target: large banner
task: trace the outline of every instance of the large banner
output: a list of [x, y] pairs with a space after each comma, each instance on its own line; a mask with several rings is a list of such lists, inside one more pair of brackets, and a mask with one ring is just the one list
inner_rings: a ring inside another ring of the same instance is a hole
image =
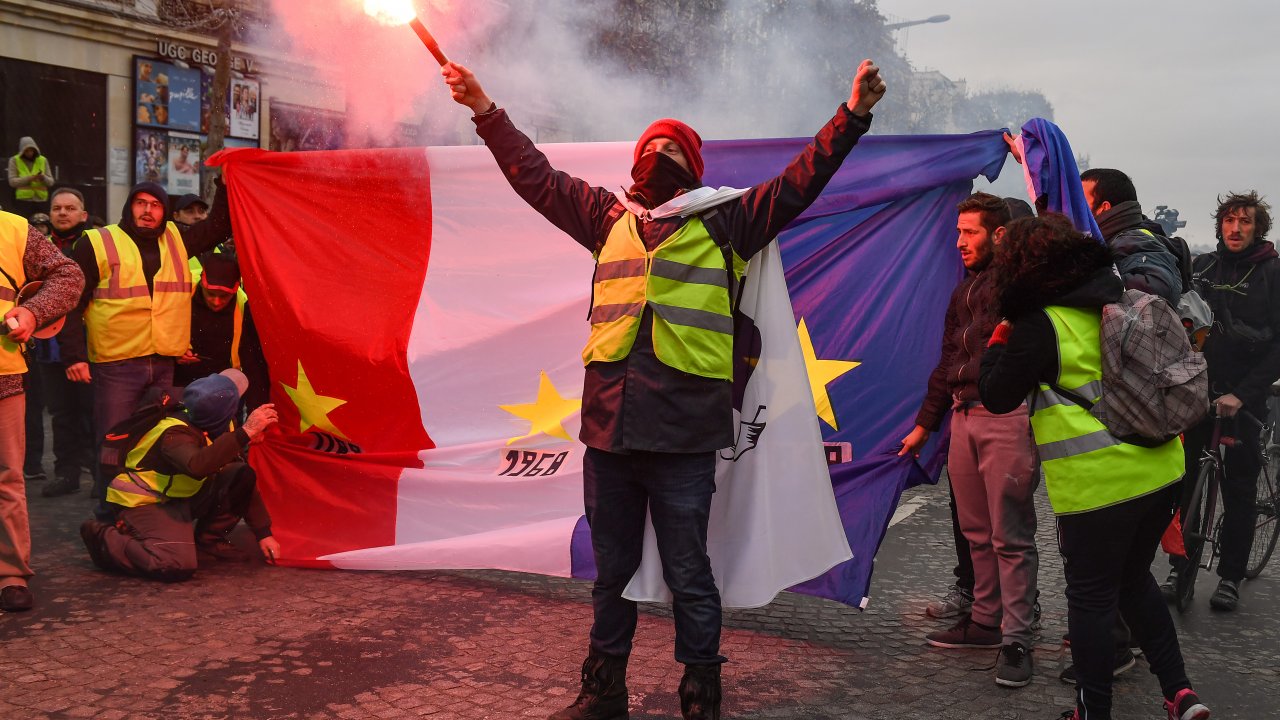
[[[230, 188], [237, 241], [281, 416], [281, 427], [252, 455], [286, 563], [353, 568], [494, 568], [589, 578], [592, 572], [588, 531], [582, 518], [581, 451], [577, 438], [592, 258], [518, 199], [483, 146], [284, 154], [245, 149], [216, 156]], [[781, 236], [778, 247], [753, 259], [745, 311], [752, 314], [777, 371], [756, 369], [741, 400], [737, 447], [723, 452], [709, 548], [727, 606], [760, 605], [786, 586], [855, 605], [865, 604], [874, 555], [901, 492], [908, 484], [936, 479], [941, 460], [936, 439], [917, 462], [896, 456], [899, 440], [909, 432], [938, 353], [945, 305], [963, 270], [954, 246], [956, 208], [980, 173], [994, 179], [1007, 153], [999, 132], [963, 136], [864, 138], [819, 200]], [[749, 187], [777, 173], [804, 146], [805, 140], [713, 141], [704, 148], [707, 184]], [[553, 165], [611, 189], [629, 184], [630, 143], [546, 145]], [[628, 591], [634, 598], [661, 599], [650, 557]], [[793, 306], [778, 292], [785, 276]]]

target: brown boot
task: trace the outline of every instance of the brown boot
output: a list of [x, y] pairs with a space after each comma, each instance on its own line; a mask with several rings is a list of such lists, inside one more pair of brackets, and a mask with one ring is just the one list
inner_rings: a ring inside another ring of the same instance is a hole
[[687, 665], [679, 687], [682, 714], [683, 720], [719, 720], [722, 695], [721, 680], [721, 664]]
[[628, 720], [628, 695], [625, 683], [627, 658], [598, 654], [592, 651], [581, 667], [582, 681], [580, 693], [572, 705], [549, 716], [548, 720]]

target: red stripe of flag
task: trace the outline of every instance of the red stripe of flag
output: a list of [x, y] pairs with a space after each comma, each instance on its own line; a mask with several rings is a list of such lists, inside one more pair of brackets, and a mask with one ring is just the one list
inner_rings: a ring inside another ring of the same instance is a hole
[[[272, 381], [271, 398], [280, 413], [279, 427], [251, 455], [286, 564], [327, 565], [315, 558], [335, 552], [394, 544], [398, 478], [405, 467], [422, 467], [418, 451], [434, 446], [422, 424], [416, 391], [408, 373], [406, 350], [426, 272], [431, 236], [431, 192], [426, 156], [422, 150], [406, 150], [275, 153], [252, 149], [220, 152], [209, 163], [222, 166], [230, 194], [235, 239], [254, 321], [261, 337]], [[300, 389], [299, 363], [315, 396], [336, 407], [307, 419], [329, 423], [338, 433], [302, 427], [302, 415], [284, 387]]]

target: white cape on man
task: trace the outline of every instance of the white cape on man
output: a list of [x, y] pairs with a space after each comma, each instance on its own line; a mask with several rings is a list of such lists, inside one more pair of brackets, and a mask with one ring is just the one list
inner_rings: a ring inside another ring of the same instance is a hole
[[[775, 240], [751, 260], [738, 311], [751, 319], [760, 335], [761, 353], [744, 391], [741, 409], [734, 412], [737, 429], [735, 446], [720, 453], [708, 532], [708, 551], [723, 607], [750, 608], [768, 604], [782, 590], [815, 577], [852, 557], [835, 499], [823, 449], [822, 437], [785, 281], [778, 244]], [[670, 602], [671, 596], [663, 578], [653, 526], [647, 521], [642, 565], [624, 591], [624, 596], [636, 601]]]

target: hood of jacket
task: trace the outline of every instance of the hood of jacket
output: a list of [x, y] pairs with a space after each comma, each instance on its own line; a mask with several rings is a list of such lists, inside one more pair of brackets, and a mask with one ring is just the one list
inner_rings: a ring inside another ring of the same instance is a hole
[[1232, 264], [1243, 262], [1251, 264], [1256, 264], [1268, 259], [1280, 257], [1274, 245], [1271, 241], [1252, 242], [1249, 246], [1238, 252], [1232, 252], [1227, 249], [1224, 242], [1220, 240], [1217, 245], [1217, 251], [1224, 262]]
[[1110, 241], [1113, 236], [1125, 230], [1141, 228], [1146, 220], [1143, 215], [1141, 205], [1136, 201], [1125, 201], [1115, 205], [1095, 218], [1105, 239]]
[[[167, 219], [168, 197], [166, 190], [158, 184], [150, 182], [143, 182], [135, 185], [130, 191], [121, 210], [121, 219], [118, 225], [134, 240], [143, 239], [154, 240], [163, 234]], [[132, 217], [131, 206], [136, 196], [142, 192], [153, 196], [160, 202], [165, 209], [161, 218], [161, 223], [158, 228], [144, 230], [136, 226]]]
[[33, 148], [36, 150], [37, 158], [41, 153], [41, 152], [33, 138], [34, 137], [26, 136], [19, 139], [17, 155], [21, 155], [27, 148]]

